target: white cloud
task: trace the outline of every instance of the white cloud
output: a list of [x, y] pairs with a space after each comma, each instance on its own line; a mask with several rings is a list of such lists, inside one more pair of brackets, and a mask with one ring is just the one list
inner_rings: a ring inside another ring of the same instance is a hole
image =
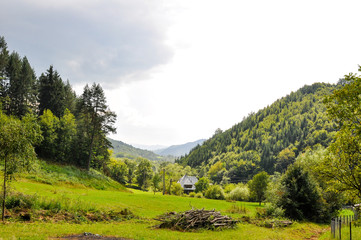
[[84, 83], [101, 82], [105, 89], [111, 109], [118, 114], [118, 133], [115, 138], [129, 143], [150, 144], [178, 144], [211, 136], [218, 127], [224, 130], [241, 121], [244, 116], [265, 106], [306, 84], [323, 81], [334, 83], [345, 74], [357, 71], [357, 64], [361, 64], [361, 36], [359, 29], [361, 3], [357, 1], [318, 1], [260, 0], [250, 1], [228, 0], [199, 0], [147, 1], [136, 0], [110, 1], [42, 1], [38, 0], [30, 4], [23, 0], [5, 0], [0, 11], [0, 30], [5, 36], [10, 48], [28, 57], [35, 68], [44, 71], [51, 64], [81, 92]]
[[52, 63], [64, 78], [69, 78], [72, 82], [83, 83], [101, 82], [104, 86], [113, 88], [121, 83], [124, 78], [129, 80], [129, 75], [133, 76], [132, 80], [137, 80], [154, 67], [168, 62], [172, 56], [172, 49], [165, 42], [165, 32], [169, 25], [166, 15], [166, 7], [156, 1], [98, 1], [94, 0], [86, 1], [43, 1], [5, 0], [2, 4], [2, 10], [0, 16], [0, 29], [10, 46], [29, 57], [39, 75], [44, 72]]

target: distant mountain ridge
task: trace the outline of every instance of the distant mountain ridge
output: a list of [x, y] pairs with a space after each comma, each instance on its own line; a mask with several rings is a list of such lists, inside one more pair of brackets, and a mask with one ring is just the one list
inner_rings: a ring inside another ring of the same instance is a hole
[[151, 151], [145, 150], [138, 148], [132, 146], [121, 141], [108, 138], [108, 139], [112, 144], [112, 148], [114, 156], [121, 158], [123, 157], [127, 158], [134, 159], [138, 157], [146, 158], [146, 159], [154, 161], [172, 161], [175, 159], [170, 157], [161, 156]]
[[154, 150], [155, 153], [164, 156], [172, 156], [179, 157], [183, 156], [187, 154], [194, 148], [199, 145], [202, 145], [203, 143], [206, 139], [201, 139], [193, 142], [189, 142], [184, 144], [178, 145], [173, 145], [169, 147], [162, 149]]

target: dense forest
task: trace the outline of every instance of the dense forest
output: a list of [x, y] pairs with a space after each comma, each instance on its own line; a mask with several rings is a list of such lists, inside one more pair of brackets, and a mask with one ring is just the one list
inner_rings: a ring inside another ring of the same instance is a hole
[[305, 86], [287, 96], [280, 99], [256, 113], [252, 113], [230, 129], [223, 132], [219, 129], [215, 132], [214, 136], [195, 148], [187, 155], [178, 159], [177, 162], [183, 165], [188, 165], [199, 170], [200, 176], [210, 175], [211, 179], [216, 182], [238, 182], [250, 180], [257, 173], [264, 170], [270, 174], [276, 172], [284, 172], [290, 164], [292, 164], [299, 154], [308, 148], [312, 148], [316, 145], [321, 145], [327, 147], [335, 134], [336, 128], [334, 122], [330, 121], [326, 114], [326, 109], [322, 100], [339, 86], [322, 83], [316, 83], [310, 86]]
[[[114, 123], [116, 119], [115, 113], [109, 110], [102, 87], [95, 83], [91, 86], [85, 85], [82, 95], [77, 96], [68, 81], [63, 81], [58, 73], [52, 65], [43, 73], [38, 78], [26, 56], [22, 57], [15, 51], [10, 53], [4, 37], [0, 37], [0, 112], [3, 117], [2, 125], [8, 129], [12, 120], [27, 121], [32, 120], [36, 127], [33, 126], [33, 130], [38, 132], [41, 136], [34, 144], [36, 153], [40, 158], [65, 164], [70, 164], [87, 169], [93, 168], [100, 169], [104, 168], [110, 157], [108, 150], [110, 143], [106, 138], [106, 133], [115, 132]], [[16, 166], [7, 166], [11, 168]]]

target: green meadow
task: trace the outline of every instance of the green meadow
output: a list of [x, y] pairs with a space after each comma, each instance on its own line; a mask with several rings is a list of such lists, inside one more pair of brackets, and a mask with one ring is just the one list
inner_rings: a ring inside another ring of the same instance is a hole
[[[104, 211], [119, 211], [126, 208], [134, 214], [136, 218], [120, 221], [111, 221], [71, 223], [64, 221], [49, 221], [31, 220], [26, 222], [22, 221], [8, 221], [0, 225], [0, 233], [1, 239], [50, 239], [75, 234], [81, 234], [85, 232], [107, 236], [113, 236], [134, 239], [251, 239], [315, 239], [323, 232], [327, 231], [328, 226], [311, 223], [294, 223], [291, 227], [279, 228], [268, 228], [244, 221], [240, 222], [235, 229], [229, 229], [216, 231], [206, 230], [191, 232], [182, 232], [164, 229], [158, 229], [153, 226], [160, 223], [153, 218], [170, 211], [183, 211], [195, 208], [215, 209], [224, 214], [229, 215], [237, 219], [244, 219], [245, 216], [255, 220], [258, 203], [240, 202], [230, 202], [219, 200], [163, 195], [159, 192], [155, 194], [132, 189], [108, 190], [102, 190], [69, 183], [58, 184], [40, 183], [25, 177], [12, 184], [13, 192], [20, 192], [30, 195], [35, 195], [43, 200], [69, 204], [79, 205], [75, 209], [83, 209], [91, 211], [97, 209]], [[243, 207], [247, 209], [247, 213], [232, 213], [228, 212], [234, 205]]]

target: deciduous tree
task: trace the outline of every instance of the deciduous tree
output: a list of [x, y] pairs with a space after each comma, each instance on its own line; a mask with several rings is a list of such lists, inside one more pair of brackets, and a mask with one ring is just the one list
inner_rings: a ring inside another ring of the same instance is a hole
[[209, 181], [208, 178], [203, 177], [199, 179], [197, 183], [195, 183], [195, 191], [196, 193], [201, 192], [203, 193], [204, 192], [208, 189], [209, 185]]
[[149, 186], [149, 182], [152, 177], [153, 172], [152, 171], [151, 164], [149, 160], [142, 158], [141, 158], [136, 170], [136, 177], [139, 188], [140, 187], [144, 190], [148, 188]]
[[265, 196], [269, 180], [269, 175], [264, 171], [257, 174], [250, 180], [248, 184], [250, 191], [251, 196], [253, 196], [258, 203], [259, 201], [259, 206], [265, 198]]
[[[325, 98], [325, 103], [327, 108], [327, 112], [331, 119], [335, 121], [339, 130], [335, 136], [335, 140], [328, 148], [330, 154], [326, 159], [325, 166], [323, 173], [331, 179], [335, 179], [342, 184], [344, 189], [353, 191], [361, 198], [361, 112], [361, 79], [360, 75], [354, 74], [350, 74], [345, 76], [343, 83], [340, 88], [336, 90], [330, 95]], [[361, 66], [358, 70], [361, 71]]]
[[4, 220], [5, 201], [7, 192], [7, 182], [13, 174], [24, 169], [29, 168], [31, 160], [35, 159], [36, 155], [34, 149], [34, 145], [39, 143], [41, 140], [41, 132], [34, 116], [29, 114], [23, 117], [21, 121], [11, 116], [7, 116], [0, 111], [0, 160], [3, 165], [3, 185], [2, 208], [2, 220]]

